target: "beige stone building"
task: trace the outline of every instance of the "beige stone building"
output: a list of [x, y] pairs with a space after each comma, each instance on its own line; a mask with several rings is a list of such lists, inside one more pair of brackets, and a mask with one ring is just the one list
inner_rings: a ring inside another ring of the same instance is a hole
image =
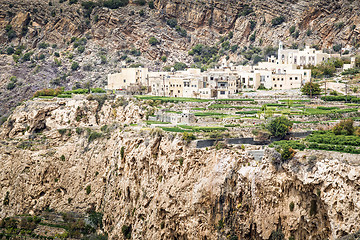
[[311, 79], [311, 70], [299, 68], [296, 64], [280, 64], [271, 57], [271, 61], [261, 62], [256, 66], [238, 66], [228, 67], [224, 64], [225, 67], [217, 69], [209, 69], [205, 72], [201, 72], [200, 69], [188, 69], [184, 71], [170, 72], [150, 72], [145, 68], [123, 68], [120, 73], [108, 75], [108, 89], [114, 90], [125, 90], [132, 89], [136, 86], [146, 86], [150, 94], [157, 96], [199, 98], [208, 98], [221, 99], [237, 97], [240, 92], [256, 90], [261, 86], [268, 88], [285, 90], [290, 89], [299, 88]]
[[147, 68], [143, 68], [139, 67], [141, 68], [122, 68], [120, 72], [119, 73], [111, 74], [108, 75], [108, 82], [107, 89], [114, 90], [126, 90], [131, 86], [137, 85], [140, 86], [149, 86], [148, 81], [148, 70]]

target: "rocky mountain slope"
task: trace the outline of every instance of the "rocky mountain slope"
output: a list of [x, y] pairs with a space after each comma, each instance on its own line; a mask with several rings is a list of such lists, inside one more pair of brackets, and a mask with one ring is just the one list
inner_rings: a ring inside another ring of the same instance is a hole
[[[6, 115], [10, 109], [23, 100], [28, 98], [39, 88], [63, 86], [68, 89], [75, 87], [82, 87], [87, 83], [93, 86], [105, 86], [107, 74], [118, 71], [122, 66], [137, 66], [141, 64], [155, 70], [160, 70], [165, 66], [170, 66], [177, 62], [185, 62], [190, 66], [194, 59], [188, 53], [192, 46], [200, 43], [211, 46], [217, 45], [219, 51], [208, 64], [214, 64], [223, 57], [235, 62], [241, 62], [245, 59], [251, 60], [262, 54], [260, 49], [269, 46], [276, 47], [280, 39], [288, 45], [316, 45], [321, 49], [337, 44], [345, 46], [354, 46], [358, 43], [359, 25], [359, 2], [350, 0], [332, 1], [317, 0], [313, 1], [302, 0], [298, 1], [236, 1], [232, 0], [220, 1], [198, 1], [192, 0], [180, 1], [174, 0], [132, 1], [126, 6], [113, 9], [103, 6], [114, 7], [110, 3], [128, 1], [122, 0], [107, 1], [103, 4], [89, 1], [85, 5], [79, 0], [2, 0], [0, 4], [0, 99], [0, 116]], [[159, 42], [151, 45], [148, 40], [154, 36]], [[172, 24], [167, 24], [168, 19], [177, 20]], [[264, 56], [270, 52], [263, 50]], [[249, 52], [244, 48], [251, 46]]]
[[103, 226], [111, 239], [124, 239], [123, 228], [131, 229], [131, 239], [279, 239], [284, 236], [288, 239], [332, 239], [356, 232], [360, 228], [359, 183], [359, 158], [355, 155], [316, 151], [298, 152], [290, 162], [282, 163], [279, 154], [273, 150], [267, 149], [263, 162], [258, 162], [240, 148], [206, 149], [195, 149], [182, 140], [181, 134], [166, 133], [152, 129], [142, 129], [133, 124], [142, 122], [148, 107], [140, 102], [123, 99], [102, 101], [100, 97], [89, 97], [85, 99], [27, 101], [19, 106], [1, 128], [0, 161], [2, 168], [0, 178], [1, 218], [18, 214], [38, 214], [44, 209], [52, 209], [58, 212], [74, 211], [79, 212], [95, 207], [96, 211], [104, 213]]

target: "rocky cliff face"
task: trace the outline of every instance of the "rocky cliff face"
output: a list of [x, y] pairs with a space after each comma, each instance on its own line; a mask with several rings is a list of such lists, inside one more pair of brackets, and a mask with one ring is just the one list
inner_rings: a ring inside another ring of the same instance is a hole
[[[226, 48], [220, 54], [222, 58], [229, 57], [230, 61], [240, 62], [245, 58], [239, 52], [243, 46], [277, 46], [279, 40], [284, 41], [286, 45], [297, 44], [317, 45], [321, 47], [330, 47], [334, 44], [357, 45], [359, 30], [358, 1], [304, 1], [235, 1], [231, 0], [221, 1], [197, 1], [155, 0], [153, 8], [138, 5], [135, 0], [126, 6], [115, 9], [111, 9], [99, 6], [86, 8], [81, 6], [81, 1], [70, 5], [70, 1], [18, 0], [2, 0], [0, 4], [0, 41], [1, 47], [0, 70], [0, 96], [3, 100], [0, 106], [0, 116], [4, 115], [19, 102], [29, 97], [37, 90], [46, 87], [63, 86], [68, 89], [75, 87], [82, 87], [88, 82], [93, 86], [105, 86], [107, 73], [118, 72], [123, 65], [142, 64], [153, 70], [160, 70], [166, 65], [170, 66], [176, 62], [185, 62], [190, 66], [193, 62], [193, 58], [187, 54], [193, 45], [200, 43], [211, 45], [218, 44], [220, 39], [233, 31], [233, 36], [229, 41], [229, 46], [239, 45], [239, 51], [233, 52]], [[179, 29], [168, 27], [166, 20], [176, 17]], [[271, 20], [284, 15], [284, 23], [274, 26]], [[150, 37], [155, 37], [161, 42], [156, 45], [149, 45]], [[17, 76], [17, 83], [11, 85], [10, 77]], [[161, 61], [161, 56], [167, 56], [166, 62]], [[72, 68], [74, 62], [79, 63], [79, 67]], [[291, 25], [295, 27], [293, 33], [289, 32]], [[76, 38], [87, 40], [77, 42]]]
[[152, 129], [143, 129], [128, 124], [137, 123], [144, 117], [145, 107], [136, 102], [125, 100], [108, 100], [103, 104], [90, 98], [89, 100], [29, 101], [19, 106], [1, 129], [0, 162], [1, 166], [0, 185], [0, 196], [3, 200], [8, 193], [8, 205], [2, 204], [0, 208], [0, 217], [29, 213], [36, 214], [44, 209], [49, 208], [59, 211], [85, 211], [92, 206], [104, 213], [103, 224], [111, 239], [123, 239], [122, 226], [131, 226], [133, 239], [274, 239], [284, 234], [287, 239], [292, 236], [296, 239], [332, 239], [356, 232], [359, 228], [359, 159], [353, 155], [310, 151], [297, 153], [294, 159], [286, 163], [281, 162], [279, 154], [271, 149], [267, 150], [263, 161], [258, 162], [240, 148], [219, 149], [195, 149], [183, 141], [180, 135], [168, 134]]

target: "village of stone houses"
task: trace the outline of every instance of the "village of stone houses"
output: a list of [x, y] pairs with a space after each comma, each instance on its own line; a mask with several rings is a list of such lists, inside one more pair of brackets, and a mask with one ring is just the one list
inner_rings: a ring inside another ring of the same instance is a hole
[[0, 240], [65, 240], [312, 240], [360, 240], [360, 0], [220, 0], [0, 0]]
[[342, 49], [340, 54], [332, 54], [306, 46], [302, 49], [286, 49], [280, 41], [276, 56], [269, 56], [266, 61], [251, 65], [234, 65], [224, 58], [217, 67], [203, 71], [196, 68], [175, 67], [165, 71], [150, 71], [146, 67], [124, 68], [119, 72], [108, 75], [107, 86], [103, 89], [80, 89], [62, 92], [56, 98], [48, 97], [39, 90], [35, 95], [37, 101], [74, 101], [85, 98], [92, 99], [103, 96], [116, 102], [135, 102], [146, 114], [143, 121], [136, 120], [124, 125], [131, 131], [162, 131], [182, 134], [182, 138], [195, 148], [220, 148], [232, 146], [244, 149], [260, 160], [266, 147], [281, 147], [288, 146], [292, 150], [283, 153], [289, 158], [296, 150], [317, 149], [360, 154], [357, 137], [360, 131], [357, 127], [360, 116], [358, 109], [360, 102], [358, 97], [359, 83], [356, 57], [350, 57], [347, 49]]

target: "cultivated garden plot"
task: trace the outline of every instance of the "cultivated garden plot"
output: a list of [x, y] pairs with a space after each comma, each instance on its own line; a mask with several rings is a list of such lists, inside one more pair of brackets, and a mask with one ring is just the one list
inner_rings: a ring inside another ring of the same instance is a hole
[[[331, 101], [326, 102], [320, 99], [286, 99], [265, 101], [261, 99], [215, 99], [211, 100], [184, 98], [176, 98], [145, 96], [136, 97], [148, 108], [153, 108], [152, 115], [157, 111], [162, 111], [163, 114], [171, 113], [180, 115], [186, 111], [194, 115], [195, 119], [192, 123], [175, 123], [156, 121], [146, 121], [144, 127], [152, 127], [159, 128], [167, 132], [191, 134], [191, 140], [198, 139], [220, 139], [246, 137], [253, 137], [256, 139], [265, 140], [269, 139], [273, 136], [268, 126], [270, 121], [276, 118], [283, 117], [287, 119], [291, 124], [289, 131], [294, 132], [314, 131], [311, 135], [302, 139], [287, 140], [271, 143], [271, 147], [282, 147], [287, 146], [293, 149], [303, 150], [307, 148], [352, 153], [360, 153], [360, 149], [357, 148], [360, 142], [360, 138], [357, 134], [357, 127], [360, 117], [357, 104], [340, 101]], [[354, 130], [350, 133], [340, 132], [335, 134], [333, 130], [342, 119], [352, 119], [351, 124]]]

